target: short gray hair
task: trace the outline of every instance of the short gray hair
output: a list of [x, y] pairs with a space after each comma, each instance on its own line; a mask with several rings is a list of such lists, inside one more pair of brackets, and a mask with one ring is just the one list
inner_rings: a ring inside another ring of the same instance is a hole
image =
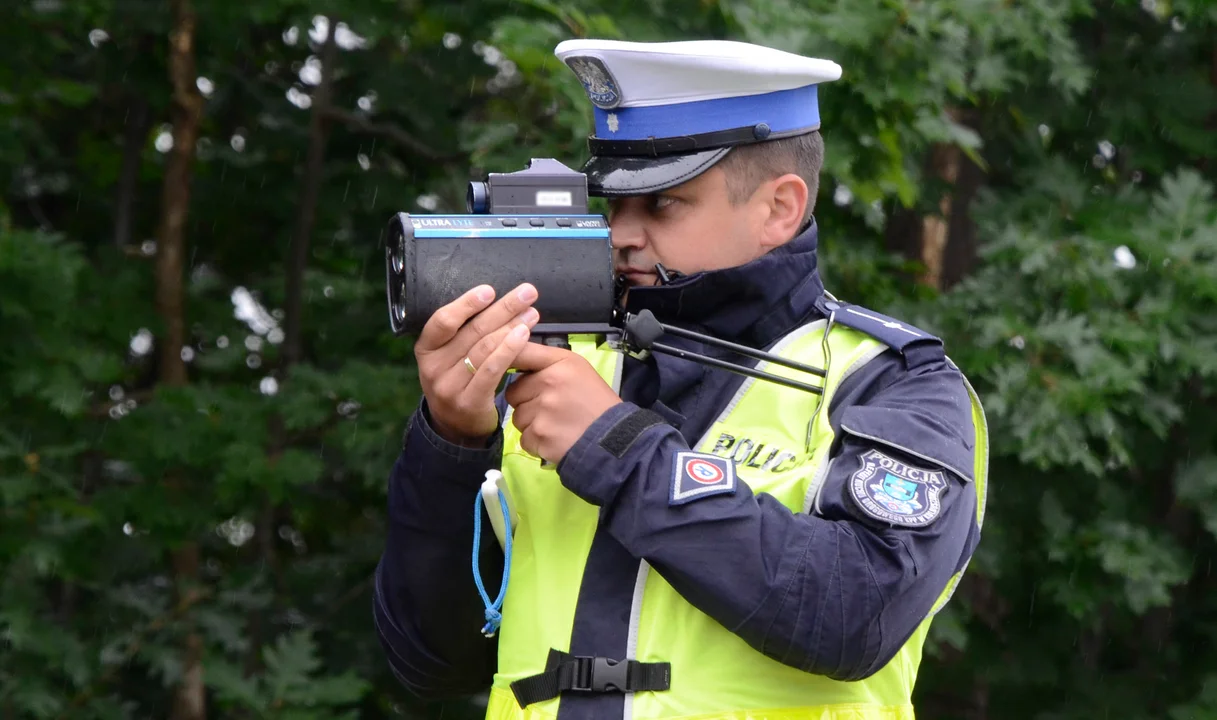
[[725, 172], [730, 202], [737, 205], [747, 200], [762, 183], [787, 173], [793, 173], [801, 177], [808, 187], [808, 200], [803, 219], [804, 223], [811, 217], [817, 196], [824, 154], [824, 142], [818, 130], [796, 136], [735, 147], [724, 158], [719, 165]]

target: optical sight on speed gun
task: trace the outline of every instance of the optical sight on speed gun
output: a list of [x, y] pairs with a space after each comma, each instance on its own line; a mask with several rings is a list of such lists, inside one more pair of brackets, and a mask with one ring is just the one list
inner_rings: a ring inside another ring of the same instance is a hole
[[[615, 277], [610, 226], [604, 215], [589, 214], [586, 176], [553, 159], [532, 159], [524, 170], [511, 173], [490, 173], [486, 181], [471, 181], [466, 192], [467, 214], [395, 214], [389, 220], [385, 235], [386, 285], [390, 326], [396, 336], [417, 336], [433, 313], [477, 285], [489, 284], [499, 297], [526, 281], [538, 289], [535, 307], [541, 319], [532, 329], [531, 341], [567, 347], [571, 335], [591, 336], [615, 349], [642, 358], [649, 352], [670, 354], [716, 368], [818, 394], [820, 387], [657, 342], [665, 335], [682, 337], [824, 378], [825, 371], [751, 348], [659, 322], [648, 309], [636, 314], [626, 312], [620, 301], [626, 288], [624, 277]], [[657, 263], [657, 275], [673, 283], [669, 271]]]

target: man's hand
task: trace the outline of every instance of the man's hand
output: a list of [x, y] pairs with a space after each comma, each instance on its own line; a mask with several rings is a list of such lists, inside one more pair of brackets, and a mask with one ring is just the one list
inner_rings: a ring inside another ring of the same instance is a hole
[[622, 400], [582, 356], [568, 350], [531, 343], [516, 356], [512, 366], [527, 373], [510, 384], [506, 391], [507, 402], [513, 407], [512, 422], [521, 431], [521, 446], [530, 454], [557, 464], [586, 431], [606, 411]]
[[[414, 346], [421, 384], [435, 431], [451, 443], [475, 447], [482, 446], [497, 428], [498, 414], [494, 401], [498, 385], [520, 351], [528, 345], [529, 330], [539, 319], [537, 311], [531, 307], [537, 296], [536, 288], [525, 283], [492, 304], [494, 289], [484, 285], [472, 289], [453, 302], [437, 310], [424, 326]], [[464, 362], [469, 359], [477, 372], [471, 371]]]

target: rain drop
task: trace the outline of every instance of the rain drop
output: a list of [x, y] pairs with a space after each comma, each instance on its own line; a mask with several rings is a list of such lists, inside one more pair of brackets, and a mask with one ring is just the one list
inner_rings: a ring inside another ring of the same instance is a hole
[[1136, 265], [1136, 259], [1132, 252], [1127, 246], [1122, 245], [1113, 252], [1115, 264], [1122, 269], [1133, 269]]
[[293, 46], [297, 43], [299, 35], [299, 31], [297, 27], [293, 26], [285, 30], [282, 35], [283, 42], [289, 46]]
[[257, 335], [250, 335], [245, 338], [244, 344], [246, 348], [252, 352], [258, 352], [262, 347], [262, 338]]
[[235, 152], [243, 152], [246, 145], [246, 140], [241, 134], [234, 134], [230, 140], [230, 145]]
[[98, 28], [91, 30], [88, 34], [88, 38], [91, 45], [96, 48], [100, 46], [109, 39], [109, 35], [105, 30]]
[[196, 86], [200, 92], [205, 97], [210, 97], [214, 91], [214, 83], [206, 77], [201, 76], [196, 79]]
[[488, 65], [497, 66], [501, 63], [505, 56], [503, 52], [497, 48], [492, 46], [486, 46], [482, 54], [483, 58]]
[[217, 348], [222, 349], [226, 348], [230, 342], [226, 336], [219, 336], [216, 340], [216, 344]]
[[319, 59], [315, 56], [309, 56], [305, 62], [299, 73], [299, 77], [302, 82], [308, 85], [316, 86], [320, 83], [322, 74], [322, 65]]
[[124, 535], [130, 536], [134, 534], [134, 526], [129, 522], [125, 522], [122, 528]]
[[453, 50], [460, 46], [461, 42], [461, 38], [457, 33], [448, 32], [443, 35], [443, 43], [446, 49]]
[[336, 27], [335, 32], [335, 41], [338, 46], [345, 50], [360, 49], [367, 47], [367, 40], [354, 32], [344, 23], [340, 22]]
[[162, 153], [166, 153], [173, 148], [174, 144], [172, 135], [168, 129], [162, 128], [156, 137], [154, 145], [157, 151]]
[[361, 168], [366, 171], [370, 169], [370, 160], [366, 154], [360, 153], [357, 157], [357, 161]]
[[286, 97], [292, 104], [301, 109], [308, 109], [311, 105], [311, 97], [307, 94], [302, 92], [294, 86], [287, 90]]
[[192, 362], [195, 356], [195, 352], [193, 348], [189, 346], [183, 346], [181, 350], [180, 355], [182, 360], [187, 363]]
[[246, 361], [247, 366], [251, 369], [255, 369], [261, 366], [261, 359], [259, 355], [255, 354], [251, 354], [247, 356]]
[[125, 395], [124, 391], [122, 387], [118, 385], [113, 385], [109, 390], [109, 397], [114, 401], [118, 401], [122, 399]]
[[270, 330], [267, 334], [267, 340], [273, 345], [277, 345], [284, 341], [284, 331], [277, 327]]
[[329, 24], [328, 18], [322, 15], [318, 15], [313, 17], [313, 26], [309, 33], [310, 38], [316, 43], [321, 43], [325, 41], [328, 34]]
[[326, 298], [331, 298], [334, 296], [335, 292], [333, 287], [328, 285], [324, 287], [323, 293]]
[[838, 185], [834, 193], [834, 203], [838, 206], [842, 207], [848, 205], [852, 202], [853, 196], [852, 192], [846, 185]]
[[156, 242], [153, 240], [145, 240], [141, 245], [141, 251], [143, 255], [148, 256], [155, 254], [156, 250]]
[[277, 381], [274, 377], [266, 376], [260, 381], [259, 388], [260, 392], [265, 395], [275, 395], [278, 390], [278, 385]]
[[130, 340], [130, 349], [132, 353], [138, 356], [142, 356], [147, 354], [151, 350], [153, 342], [153, 335], [147, 328], [140, 328], [136, 335]]
[[1025, 340], [1022, 335], [1017, 335], [1009, 340], [1009, 345], [1019, 350], [1023, 350], [1025, 347]]

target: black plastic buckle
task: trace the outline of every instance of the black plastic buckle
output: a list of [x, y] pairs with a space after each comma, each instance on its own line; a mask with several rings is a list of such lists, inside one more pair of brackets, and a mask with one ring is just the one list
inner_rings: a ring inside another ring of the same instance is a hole
[[573, 658], [577, 664], [571, 690], [582, 692], [606, 692], [612, 690], [620, 692], [626, 692], [628, 683], [628, 660], [622, 660], [618, 661], [603, 657], [576, 656]]

